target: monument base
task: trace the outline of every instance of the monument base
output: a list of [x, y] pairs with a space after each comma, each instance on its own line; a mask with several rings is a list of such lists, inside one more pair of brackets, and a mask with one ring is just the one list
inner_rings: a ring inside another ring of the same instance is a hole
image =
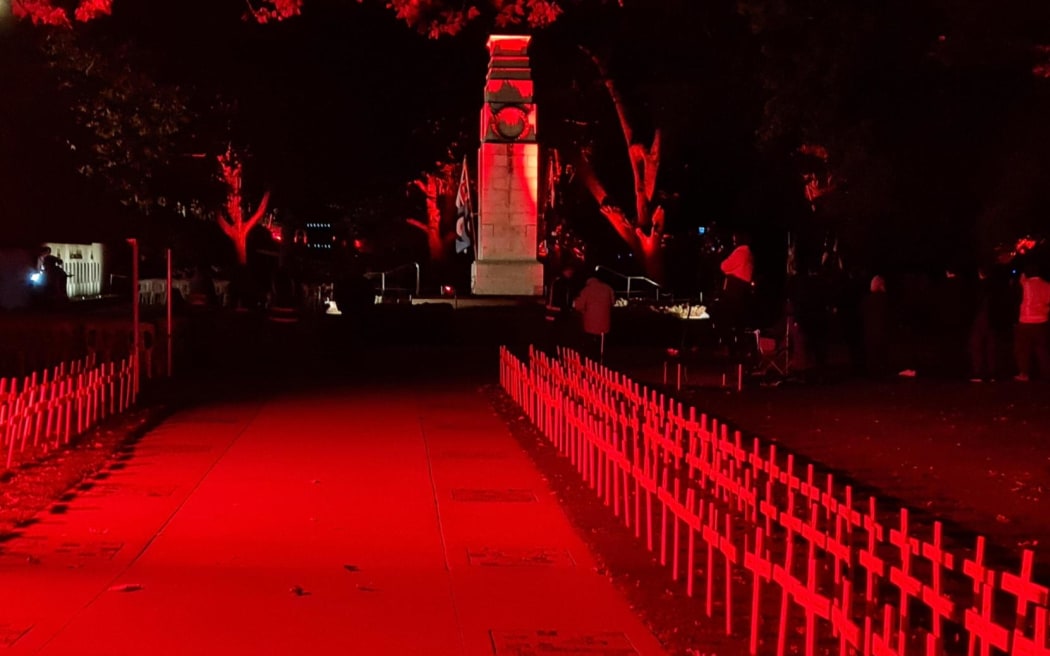
[[472, 290], [475, 295], [531, 296], [543, 296], [543, 264], [537, 261], [520, 260], [490, 261], [475, 261], [472, 266]]

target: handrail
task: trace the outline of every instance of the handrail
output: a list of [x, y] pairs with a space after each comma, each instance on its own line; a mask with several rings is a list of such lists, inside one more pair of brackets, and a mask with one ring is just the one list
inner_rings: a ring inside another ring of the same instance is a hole
[[604, 265], [597, 265], [594, 271], [604, 270], [626, 281], [626, 294], [627, 298], [631, 298], [631, 287], [633, 281], [638, 281], [650, 284], [655, 288], [655, 298], [659, 299], [660, 290], [662, 286], [654, 280], [644, 276], [630, 276], [614, 270]]
[[413, 262], [404, 264], [382, 272], [369, 272], [363, 275], [365, 278], [372, 279], [376, 277], [380, 277], [380, 295], [385, 294], [387, 290], [386, 281], [387, 275], [395, 273], [413, 267], [415, 270], [415, 296], [419, 297], [421, 286], [421, 270], [419, 262]]

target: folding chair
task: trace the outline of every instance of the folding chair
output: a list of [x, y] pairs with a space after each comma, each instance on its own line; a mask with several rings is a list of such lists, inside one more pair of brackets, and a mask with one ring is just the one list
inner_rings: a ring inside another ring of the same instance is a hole
[[688, 385], [688, 366], [698, 358], [698, 349], [695, 347], [669, 348], [666, 349], [663, 364], [663, 384], [668, 385], [669, 367], [673, 364], [676, 369], [676, 381], [675, 390], [681, 390], [684, 381]]
[[774, 338], [763, 336], [761, 330], [754, 330], [756, 360], [751, 374], [758, 376], [767, 376], [773, 371], [779, 376], [784, 377], [788, 376], [788, 350], [786, 345]]
[[704, 336], [696, 334], [698, 329], [702, 327], [703, 322], [684, 319], [681, 338], [678, 346], [665, 349], [663, 364], [663, 384], [667, 386], [671, 365], [675, 367], [676, 390], [682, 390], [683, 383], [688, 384], [688, 367], [692, 364], [699, 364], [702, 359], [702, 352], [700, 342]]

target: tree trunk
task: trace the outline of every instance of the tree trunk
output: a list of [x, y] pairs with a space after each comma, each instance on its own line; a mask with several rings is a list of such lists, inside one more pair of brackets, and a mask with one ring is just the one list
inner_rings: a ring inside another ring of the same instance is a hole
[[220, 227], [233, 243], [239, 265], [247, 265], [247, 239], [250, 232], [261, 220], [267, 211], [270, 194], [268, 190], [263, 196], [259, 206], [253, 214], [246, 222], [243, 218], [243, 210], [237, 205], [229, 204], [226, 216], [219, 219]]
[[443, 262], [447, 259], [449, 240], [445, 239], [441, 231], [443, 198], [448, 194], [450, 187], [443, 174], [427, 173], [424, 179], [414, 181], [414, 185], [423, 192], [426, 202], [426, 223], [415, 219], [406, 219], [407, 223], [423, 231], [427, 236], [428, 251], [431, 262], [438, 263]]
[[239, 233], [236, 237], [233, 238], [238, 264], [245, 266], [247, 263], [247, 235], [243, 233]]
[[588, 190], [599, 205], [600, 211], [642, 265], [647, 276], [658, 282], [663, 280], [663, 261], [662, 252], [665, 217], [663, 208], [658, 206], [650, 213], [648, 203], [642, 208], [643, 212], [639, 219], [632, 220], [623, 209], [610, 203], [608, 194], [585, 157], [577, 169]]
[[268, 208], [270, 192], [265, 192], [258, 207], [249, 219], [245, 220], [242, 191], [243, 173], [243, 165], [231, 146], [228, 146], [227, 151], [217, 158], [221, 173], [221, 179], [226, 186], [226, 202], [225, 215], [220, 215], [218, 221], [222, 230], [233, 242], [238, 262], [242, 266], [247, 265], [247, 238], [252, 229], [261, 222]]
[[664, 212], [662, 207], [654, 206], [654, 200], [662, 147], [661, 132], [657, 129], [648, 147], [638, 141], [627, 114], [626, 102], [609, 72], [603, 59], [582, 46], [581, 50], [594, 62], [615, 109], [625, 140], [633, 176], [634, 210], [633, 220], [624, 210], [611, 204], [607, 192], [584, 155], [581, 170], [586, 186], [599, 205], [603, 215], [642, 263], [647, 275], [657, 281], [661, 281], [663, 273], [662, 240], [664, 229]]

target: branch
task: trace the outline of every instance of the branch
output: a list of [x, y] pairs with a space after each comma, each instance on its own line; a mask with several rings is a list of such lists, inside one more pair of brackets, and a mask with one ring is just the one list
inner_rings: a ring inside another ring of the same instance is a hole
[[652, 143], [646, 154], [645, 161], [645, 191], [647, 200], [652, 201], [654, 197], [661, 159], [662, 151], [662, 132], [658, 127], [655, 131]]
[[218, 218], [217, 222], [224, 233], [231, 238], [235, 238], [237, 232], [236, 225], [231, 218], [221, 213], [218, 213]]
[[627, 144], [630, 148], [634, 142], [634, 133], [626, 114], [626, 103], [608, 69], [603, 58], [599, 56], [581, 44], [580, 49], [594, 64], [597, 69], [602, 82], [610, 96], [619, 120]]
[[417, 188], [426, 196], [430, 195], [429, 194], [426, 184], [422, 179], [417, 179], [408, 184]]
[[267, 210], [271, 192], [267, 190], [264, 194], [257, 209], [249, 220], [245, 225], [245, 231], [247, 232], [257, 225], [265, 215]]
[[636, 143], [634, 132], [627, 115], [626, 102], [608, 69], [605, 60], [584, 46], [579, 46], [580, 50], [591, 59], [597, 70], [614, 106], [627, 146], [634, 182], [636, 221], [641, 227], [648, 227], [650, 220], [650, 203], [654, 195], [660, 159], [662, 140], [660, 131], [656, 129], [651, 146], [647, 148], [642, 143]]
[[608, 198], [608, 193], [604, 186], [598, 178], [593, 169], [586, 154], [581, 154], [579, 165], [577, 167], [577, 174], [581, 176], [585, 186], [595, 200], [600, 206], [605, 205]]
[[581, 159], [577, 169], [586, 187], [598, 204], [600, 212], [604, 215], [613, 228], [629, 247], [635, 250], [639, 242], [634, 225], [620, 207], [616, 207], [609, 202], [609, 197], [603, 185], [596, 175], [585, 155]]

